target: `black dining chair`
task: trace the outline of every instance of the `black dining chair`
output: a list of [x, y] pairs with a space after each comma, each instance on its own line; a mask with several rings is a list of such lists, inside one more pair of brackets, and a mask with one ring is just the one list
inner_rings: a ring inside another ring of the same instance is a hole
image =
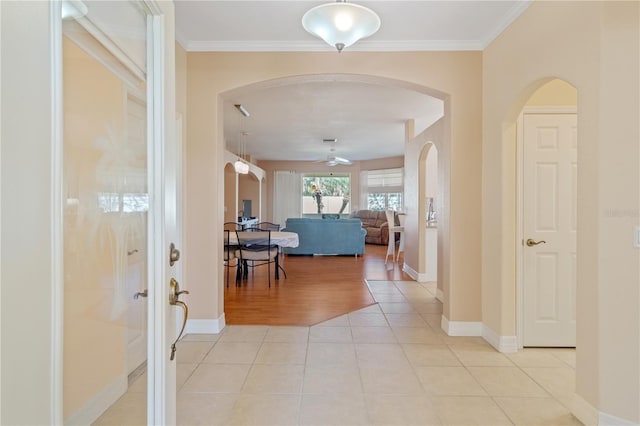
[[238, 286], [240, 282], [242, 273], [241, 263], [239, 259], [238, 244], [231, 244], [230, 237], [233, 233], [235, 235], [236, 230], [241, 230], [242, 226], [238, 223], [234, 222], [224, 222], [224, 252], [223, 254], [224, 264], [226, 271], [226, 286], [229, 287], [229, 282], [230, 268], [235, 267], [236, 269], [236, 286]]
[[256, 228], [264, 230], [279, 231], [280, 231], [280, 224], [273, 223], [269, 222], [261, 222], [257, 224], [256, 223], [255, 228]]
[[279, 251], [278, 246], [271, 243], [271, 230], [262, 230], [258, 228], [254, 228], [241, 231], [236, 231], [239, 258], [243, 269], [242, 275], [244, 279], [248, 278], [248, 268], [254, 268], [260, 266], [267, 265], [268, 269], [268, 282], [270, 288], [270, 282], [271, 264], [274, 264], [277, 272], [278, 264], [278, 255]]
[[[276, 232], [280, 231], [280, 224], [264, 221], [266, 222], [261, 222], [255, 225], [255, 229], [256, 228], [263, 230], [270, 230], [274, 232]], [[283, 248], [278, 246], [279, 250], [279, 260], [278, 264], [280, 268], [285, 275], [285, 279], [286, 277], [286, 273], [280, 264], [280, 260], [284, 261], [284, 255]]]

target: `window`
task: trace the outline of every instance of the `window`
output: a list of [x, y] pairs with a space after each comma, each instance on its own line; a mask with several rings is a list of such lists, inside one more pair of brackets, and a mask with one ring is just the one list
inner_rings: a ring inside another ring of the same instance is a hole
[[370, 170], [363, 174], [367, 177], [362, 179], [365, 189], [367, 209], [372, 210], [389, 210], [400, 211], [403, 207], [403, 190], [404, 172], [403, 168], [396, 168], [392, 169]]
[[367, 205], [367, 209], [372, 210], [391, 210], [398, 211], [402, 210], [403, 203], [402, 196], [403, 194], [401, 192], [395, 193], [382, 193], [379, 192], [375, 193], [368, 193]]
[[122, 212], [124, 213], [147, 212], [149, 208], [148, 203], [149, 203], [148, 194], [144, 193], [126, 193], [122, 194], [116, 193], [100, 193], [98, 196], [98, 207], [105, 213]]
[[303, 203], [302, 214], [314, 214], [325, 213], [336, 214], [345, 212], [349, 212], [351, 187], [350, 173], [314, 173], [314, 174], [302, 174], [303, 196]]

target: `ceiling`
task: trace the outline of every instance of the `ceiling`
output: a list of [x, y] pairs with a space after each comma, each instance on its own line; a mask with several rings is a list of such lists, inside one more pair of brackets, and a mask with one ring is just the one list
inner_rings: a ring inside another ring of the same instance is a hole
[[[288, 83], [242, 91], [230, 95], [225, 99], [224, 132], [229, 151], [238, 152], [240, 140], [245, 140], [245, 152], [257, 160], [318, 160], [334, 154], [354, 161], [404, 155], [404, 123], [409, 119], [415, 119], [417, 134], [441, 116], [444, 109], [440, 100], [406, 88], [390, 87], [369, 82], [325, 78], [317, 80], [292, 80]], [[481, 50], [528, 7], [530, 0], [472, 1], [433, 1], [375, 0], [354, 2], [373, 9], [381, 17], [381, 28], [376, 34], [346, 49], [344, 53], [357, 51]], [[228, 1], [176, 0], [176, 39], [188, 51], [335, 51], [333, 47], [307, 33], [301, 25], [301, 17], [309, 8], [327, 1], [293, 0], [276, 1], [262, 0], [254, 1], [236, 0]], [[252, 114], [246, 119], [233, 105], [242, 104]], [[331, 145], [321, 142], [325, 138], [338, 138], [338, 143]]]

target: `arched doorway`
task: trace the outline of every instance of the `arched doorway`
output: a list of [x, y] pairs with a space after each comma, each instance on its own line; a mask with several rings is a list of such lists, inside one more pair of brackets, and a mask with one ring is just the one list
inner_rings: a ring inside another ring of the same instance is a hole
[[[186, 146], [187, 176], [187, 248], [191, 256], [185, 259], [186, 279], [199, 296], [191, 308], [194, 320], [198, 320], [211, 331], [218, 330], [224, 324], [223, 287], [214, 284], [223, 282], [223, 268], [209, 260], [221, 256], [222, 246], [216, 243], [222, 239], [223, 205], [220, 201], [222, 191], [225, 146], [223, 129], [225, 101], [236, 90], [244, 91], [263, 85], [274, 85], [298, 79], [362, 81], [379, 86], [390, 86], [427, 93], [443, 102], [444, 116], [433, 127], [439, 127], [430, 138], [437, 140], [443, 179], [442, 214], [438, 229], [443, 252], [447, 254], [438, 270], [442, 275], [444, 298], [443, 311], [451, 326], [467, 333], [469, 322], [476, 333], [483, 318], [481, 284], [482, 215], [478, 213], [482, 202], [482, 89], [482, 56], [476, 52], [450, 55], [458, 71], [451, 74], [452, 61], [443, 61], [439, 52], [381, 53], [352, 56], [345, 61], [344, 55], [274, 53], [261, 55], [205, 52], [188, 57], [188, 87], [198, 87], [197, 91], [190, 91], [187, 100], [189, 142]], [[418, 211], [417, 186], [419, 145], [407, 143], [405, 155], [411, 161], [406, 163], [405, 180], [416, 187], [406, 204], [410, 215]], [[418, 262], [418, 251], [409, 251], [413, 244], [408, 237], [417, 238], [418, 221], [412, 224], [407, 216], [409, 230], [404, 261], [410, 267]]]
[[[419, 230], [425, 235], [420, 238], [421, 244], [420, 243], [421, 262], [420, 266], [421, 276], [421, 281], [425, 281], [432, 282], [437, 281], [437, 244], [438, 240], [437, 221], [437, 211], [439, 187], [438, 182], [438, 151], [434, 143], [429, 142], [422, 149], [420, 154], [419, 165], [420, 170], [419, 177], [420, 187], [419, 191], [420, 207], [420, 216], [423, 221], [423, 226]], [[440, 282], [437, 288], [437, 296], [441, 301], [443, 297], [442, 286]]]
[[[396, 88], [400, 90], [410, 90], [426, 94], [440, 100], [442, 107], [442, 114], [433, 120], [441, 119], [443, 114], [447, 114], [444, 100], [448, 96], [441, 92], [425, 87], [403, 81], [364, 75], [351, 75], [334, 74], [330, 75], [309, 75], [283, 78], [255, 83], [228, 91], [221, 94], [221, 102], [223, 106], [221, 113], [223, 117], [217, 121], [226, 122], [225, 115], [229, 114], [231, 122], [237, 113], [234, 108], [236, 104], [243, 103], [247, 95], [253, 91], [267, 90], [276, 87], [298, 85], [314, 82], [326, 83], [327, 81], [343, 83], [354, 82], [372, 85]], [[421, 192], [422, 186], [417, 179], [411, 178], [418, 175], [420, 165], [418, 158], [420, 149], [423, 145], [422, 138], [415, 138], [407, 143], [407, 147], [405, 151], [405, 182], [410, 182], [405, 189], [405, 205], [407, 209], [407, 226], [414, 241], [408, 245], [405, 254], [405, 262], [417, 280], [423, 277], [419, 276], [424, 269], [425, 246], [424, 241], [424, 219], [426, 212], [425, 196]], [[270, 203], [270, 195], [273, 191], [272, 183], [267, 182], [262, 210], [267, 220], [274, 207]], [[448, 124], [445, 120], [441, 120], [438, 127], [439, 132], [438, 139], [439, 143], [447, 144], [450, 138]], [[449, 194], [431, 198], [438, 199], [443, 212], [448, 209]], [[443, 161], [449, 161], [449, 150], [445, 150]], [[229, 146], [233, 146], [232, 138], [226, 138], [225, 143]], [[352, 182], [359, 184], [358, 176], [354, 175]], [[357, 194], [361, 191], [357, 188], [352, 188], [352, 193]], [[448, 181], [449, 177], [443, 174], [442, 180]], [[417, 132], [423, 132], [424, 127]], [[448, 243], [445, 247], [452, 247]], [[229, 135], [237, 133], [232, 131]], [[255, 136], [250, 128], [250, 133]], [[420, 240], [417, 239], [420, 232]]]
[[238, 222], [242, 218], [262, 218], [262, 202], [264, 191], [264, 184], [265, 180], [264, 171], [252, 164], [247, 174], [238, 174], [234, 168], [232, 155], [230, 156], [224, 167], [224, 222]]
[[545, 347], [575, 347], [576, 325], [575, 302], [576, 298], [577, 176], [577, 92], [575, 88], [562, 80], [554, 79], [542, 85], [529, 97], [518, 119], [517, 126], [517, 194], [517, 229], [516, 246], [518, 347], [528, 346]]

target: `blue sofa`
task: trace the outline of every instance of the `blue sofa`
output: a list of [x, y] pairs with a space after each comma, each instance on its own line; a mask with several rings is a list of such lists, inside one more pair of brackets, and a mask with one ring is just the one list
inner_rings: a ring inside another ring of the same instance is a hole
[[362, 223], [360, 219], [321, 219], [299, 218], [288, 218], [283, 231], [294, 232], [299, 235], [299, 246], [295, 248], [285, 248], [285, 253], [303, 255], [322, 254], [355, 255], [364, 254], [366, 230], [362, 228]]

